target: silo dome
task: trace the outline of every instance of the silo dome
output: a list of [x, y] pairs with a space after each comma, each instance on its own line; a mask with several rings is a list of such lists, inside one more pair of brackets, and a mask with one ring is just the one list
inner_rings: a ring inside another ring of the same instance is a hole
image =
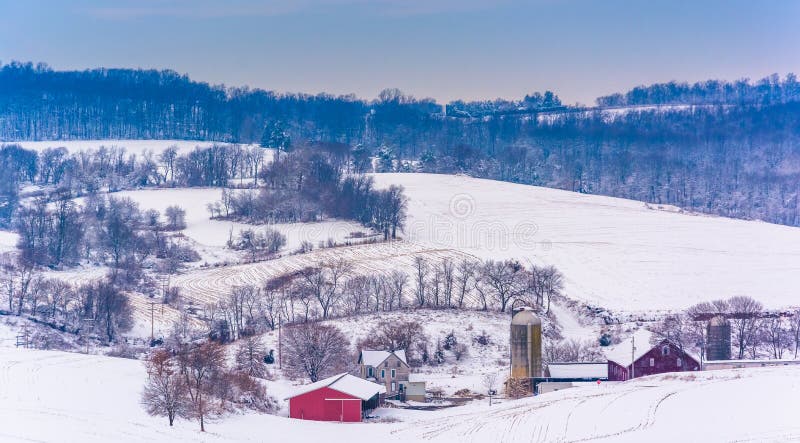
[[540, 318], [536, 315], [532, 309], [528, 308], [523, 308], [513, 315], [511, 325], [541, 325], [542, 323]]

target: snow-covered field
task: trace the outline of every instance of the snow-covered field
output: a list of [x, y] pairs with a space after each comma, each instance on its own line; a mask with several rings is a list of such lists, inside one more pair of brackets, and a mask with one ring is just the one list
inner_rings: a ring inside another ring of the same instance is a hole
[[676, 213], [670, 208], [660, 210], [641, 202], [460, 176], [423, 174], [374, 174], [378, 185], [403, 184], [410, 201], [405, 239], [432, 248], [458, 250], [484, 258], [515, 258], [554, 265], [565, 275], [567, 296], [607, 308], [622, 311], [649, 311], [663, 309], [683, 309], [697, 302], [747, 294], [774, 308], [799, 305], [795, 289], [800, 283], [800, 229], [760, 222]]
[[[223, 220], [211, 220], [207, 208], [207, 204], [221, 201], [221, 190], [217, 188], [171, 188], [114, 192], [113, 197], [127, 197], [137, 202], [142, 210], [154, 209], [163, 214], [167, 207], [177, 205], [185, 209], [187, 227], [181, 232], [194, 242], [202, 258], [201, 263], [213, 264], [227, 261], [234, 262], [238, 261], [240, 255], [227, 248], [226, 244], [230, 237], [235, 238], [240, 231], [248, 229], [261, 229], [265, 227]], [[302, 242], [309, 241], [315, 248], [320, 243], [331, 239], [339, 243], [344, 243], [352, 232], [368, 233], [368, 229], [355, 222], [339, 220], [329, 220], [315, 223], [299, 223], [273, 224], [268, 226], [281, 232], [288, 238], [284, 251], [293, 251], [299, 248]]]
[[269, 279], [289, 272], [298, 270], [321, 263], [332, 263], [341, 258], [351, 264], [353, 274], [362, 275], [370, 275], [377, 272], [388, 273], [394, 270], [401, 270], [412, 274], [415, 257], [423, 257], [433, 265], [448, 257], [456, 259], [468, 256], [456, 250], [432, 248], [415, 243], [402, 241], [395, 242], [347, 246], [314, 250], [309, 253], [285, 256], [277, 259], [254, 263], [193, 270], [177, 276], [172, 279], [173, 286], [180, 287], [184, 297], [199, 304], [215, 301], [229, 293], [232, 287], [246, 285], [261, 285]]
[[148, 417], [139, 405], [139, 396], [146, 373], [140, 361], [60, 352], [0, 348], [0, 440], [7, 442], [121, 442], [160, 441], [248, 442], [263, 441], [302, 442], [325, 440], [346, 442], [390, 441], [477, 442], [582, 441], [637, 442], [706, 441], [787, 441], [800, 439], [800, 426], [796, 419], [796, 405], [800, 390], [800, 370], [791, 367], [655, 376], [618, 384], [607, 383], [562, 391], [517, 401], [505, 400], [490, 407], [487, 401], [476, 401], [462, 407], [433, 411], [379, 409], [376, 414], [399, 421], [388, 423], [339, 424], [292, 420], [284, 417], [249, 413], [211, 421], [205, 434], [200, 433], [195, 422], [180, 420], [170, 429], [165, 418]]

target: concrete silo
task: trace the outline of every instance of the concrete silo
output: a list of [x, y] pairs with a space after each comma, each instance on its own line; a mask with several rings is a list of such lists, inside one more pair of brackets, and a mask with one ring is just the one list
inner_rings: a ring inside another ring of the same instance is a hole
[[531, 308], [523, 308], [515, 311], [511, 323], [510, 349], [511, 353], [511, 378], [517, 378], [542, 377], [542, 322]]
[[729, 320], [722, 315], [718, 315], [710, 319], [707, 326], [707, 334], [706, 359], [711, 361], [720, 360], [731, 360], [731, 325]]

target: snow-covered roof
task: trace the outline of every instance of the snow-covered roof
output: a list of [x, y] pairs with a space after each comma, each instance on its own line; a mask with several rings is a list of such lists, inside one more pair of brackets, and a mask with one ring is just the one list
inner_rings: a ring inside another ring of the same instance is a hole
[[361, 363], [368, 366], [377, 367], [387, 359], [392, 354], [393, 354], [404, 363], [407, 365], [406, 355], [405, 350], [386, 351], [372, 350], [362, 350], [360, 359]]
[[[653, 334], [645, 329], [639, 329], [632, 334], [632, 336], [618, 344], [605, 350], [605, 355], [608, 360], [616, 363], [624, 367], [628, 367], [635, 361], [642, 357], [653, 348], [650, 341]], [[635, 338], [635, 350], [632, 351], [633, 341]]]
[[368, 400], [376, 394], [386, 393], [385, 386], [374, 383], [346, 373], [342, 373], [316, 382], [302, 387], [285, 399], [288, 399], [314, 391], [321, 388], [326, 387], [364, 400]]
[[547, 365], [550, 377], [555, 378], [608, 378], [608, 367], [607, 363], [551, 363]]

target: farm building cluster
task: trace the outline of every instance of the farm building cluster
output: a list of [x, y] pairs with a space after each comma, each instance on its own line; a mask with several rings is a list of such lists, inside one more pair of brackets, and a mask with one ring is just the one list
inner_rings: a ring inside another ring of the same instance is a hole
[[[705, 355], [712, 359], [704, 360], [668, 338], [660, 338], [645, 329], [636, 330], [630, 337], [616, 345], [604, 348], [605, 361], [587, 362], [542, 362], [542, 322], [533, 309], [524, 307], [513, 310], [510, 327], [510, 374], [505, 386], [508, 390], [512, 380], [516, 380], [526, 393], [537, 395], [584, 385], [621, 382], [635, 378], [663, 373], [800, 364], [800, 361], [776, 360], [731, 360], [730, 343], [730, 324], [726, 318], [718, 316], [707, 319], [707, 341], [704, 345]], [[288, 399], [291, 418], [328, 421], [355, 422], [362, 421], [373, 409], [386, 405], [386, 399], [402, 402], [425, 402], [430, 396], [421, 375], [413, 373], [407, 359], [405, 350], [364, 350], [359, 351], [357, 375], [342, 373], [302, 387]]]

